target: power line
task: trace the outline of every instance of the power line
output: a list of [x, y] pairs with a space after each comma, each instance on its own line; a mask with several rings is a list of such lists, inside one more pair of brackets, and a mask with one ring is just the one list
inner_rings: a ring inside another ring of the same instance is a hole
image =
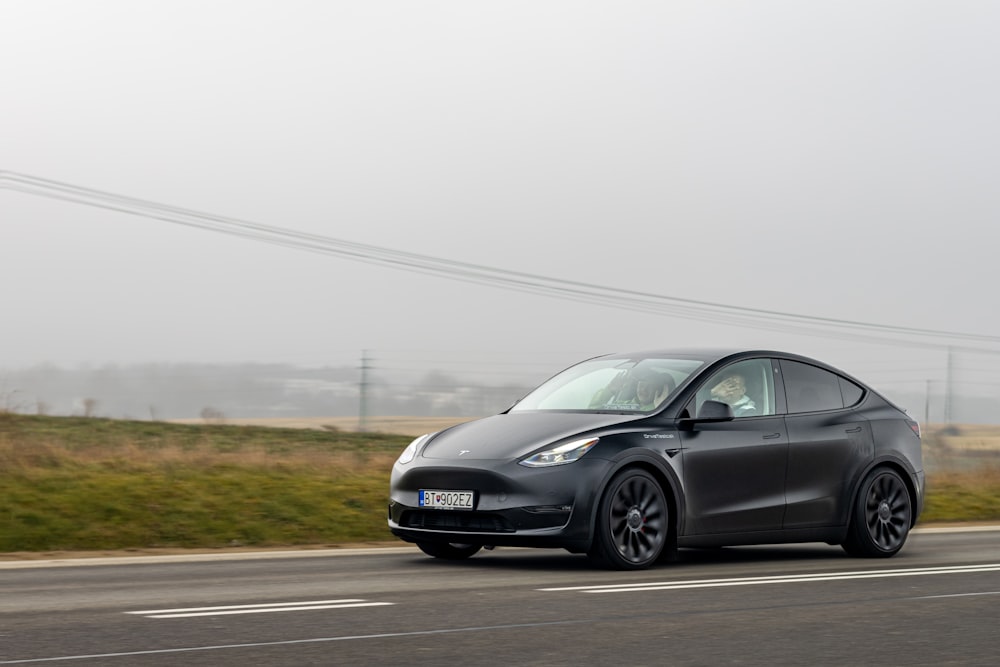
[[[649, 314], [659, 314], [693, 320], [811, 336], [885, 344], [900, 344], [899, 336], [908, 337], [907, 344], [914, 347], [939, 348], [958, 341], [1000, 344], [1000, 337], [934, 329], [889, 325], [739, 306], [574, 281], [413, 253], [267, 225], [154, 202], [9, 171], [0, 171], [0, 187], [37, 196], [105, 209], [285, 247], [331, 255], [350, 260], [471, 283]], [[991, 353], [996, 350], [970, 347], [960, 349]]]

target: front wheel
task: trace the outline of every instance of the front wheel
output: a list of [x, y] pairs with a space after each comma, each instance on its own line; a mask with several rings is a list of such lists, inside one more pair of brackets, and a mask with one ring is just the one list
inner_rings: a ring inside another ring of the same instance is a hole
[[899, 474], [889, 468], [879, 468], [872, 471], [861, 484], [855, 503], [847, 537], [842, 547], [849, 555], [864, 557], [891, 557], [901, 549], [907, 538], [912, 519], [910, 496], [906, 486]]
[[482, 545], [458, 543], [416, 542], [418, 548], [426, 554], [436, 558], [450, 560], [463, 560], [469, 558], [480, 551]]
[[600, 564], [614, 569], [631, 570], [648, 568], [659, 558], [667, 542], [669, 528], [669, 510], [664, 493], [660, 485], [652, 475], [642, 469], [626, 469], [611, 480], [599, 505], [594, 542], [588, 555]]

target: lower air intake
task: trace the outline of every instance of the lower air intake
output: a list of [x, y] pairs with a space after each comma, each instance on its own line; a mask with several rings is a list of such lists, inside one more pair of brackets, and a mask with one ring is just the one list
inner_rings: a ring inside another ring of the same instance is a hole
[[464, 512], [438, 511], [411, 511], [405, 513], [401, 518], [401, 525], [405, 527], [422, 529], [437, 530], [504, 533], [515, 531], [502, 517], [495, 515]]

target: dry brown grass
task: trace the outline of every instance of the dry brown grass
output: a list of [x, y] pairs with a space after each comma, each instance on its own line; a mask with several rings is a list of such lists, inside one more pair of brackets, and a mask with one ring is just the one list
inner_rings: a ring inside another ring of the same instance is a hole
[[138, 472], [157, 470], [166, 467], [195, 467], [204, 469], [218, 467], [245, 467], [258, 469], [291, 471], [300, 470], [327, 471], [343, 474], [358, 473], [372, 467], [390, 469], [396, 454], [381, 452], [334, 451], [309, 448], [298, 448], [276, 451], [263, 446], [251, 444], [234, 451], [221, 451], [208, 447], [192, 447], [188, 444], [166, 442], [155, 447], [142, 446], [132, 442], [99, 445], [78, 449], [67, 448], [65, 444], [51, 441], [28, 441], [15, 439], [0, 433], [0, 468], [9, 472], [39, 469], [105, 468]]
[[[472, 417], [434, 417], [381, 416], [368, 418], [368, 432], [415, 436], [438, 431], [453, 425], [476, 419]], [[358, 417], [297, 417], [295, 418], [228, 418], [223, 421], [227, 424], [287, 428], [301, 428], [323, 430], [337, 430], [347, 432], [356, 432], [360, 430], [360, 423]], [[206, 424], [204, 419], [171, 420], [175, 423], [194, 424]]]

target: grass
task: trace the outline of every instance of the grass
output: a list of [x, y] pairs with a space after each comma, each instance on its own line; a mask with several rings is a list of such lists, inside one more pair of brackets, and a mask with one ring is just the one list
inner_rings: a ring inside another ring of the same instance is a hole
[[0, 414], [0, 552], [51, 550], [90, 550], [165, 547], [209, 548], [242, 545], [267, 546], [392, 540], [384, 521], [391, 464], [410, 438], [406, 436], [217, 425], [202, 426], [76, 418], [41, 417]]
[[920, 518], [921, 523], [948, 522], [983, 522], [1000, 521], [1000, 466], [993, 465], [975, 470], [937, 472], [928, 476], [928, 488], [925, 501], [925, 506]]
[[[34, 416], [0, 413], [0, 552], [166, 548], [256, 547], [335, 544], [394, 540], [386, 528], [385, 515], [390, 467], [410, 436], [214, 424], [193, 425], [83, 418]], [[975, 432], [964, 439], [961, 433], [925, 434], [929, 489], [921, 522], [1000, 521], [1000, 448], [991, 447], [995, 434]]]

